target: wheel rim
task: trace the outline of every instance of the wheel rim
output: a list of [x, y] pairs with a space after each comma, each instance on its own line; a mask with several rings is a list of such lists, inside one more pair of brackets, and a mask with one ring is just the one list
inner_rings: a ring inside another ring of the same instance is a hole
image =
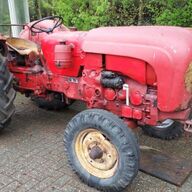
[[91, 174], [95, 176], [103, 179], [112, 177], [114, 175], [118, 165], [118, 155], [117, 151], [115, 147], [106, 136], [99, 131], [95, 129], [90, 128], [80, 132], [76, 138], [75, 143], [75, 151], [78, 159], [83, 167]]
[[161, 125], [156, 126], [156, 128], [164, 129], [169, 127], [170, 126], [174, 123], [174, 121], [170, 119], [167, 119], [160, 124]]

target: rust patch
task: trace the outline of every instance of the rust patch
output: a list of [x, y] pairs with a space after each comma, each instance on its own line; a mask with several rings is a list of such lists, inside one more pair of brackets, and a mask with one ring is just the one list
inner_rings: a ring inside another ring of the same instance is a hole
[[186, 72], [185, 77], [185, 83], [187, 91], [192, 92], [192, 62], [191, 62]]

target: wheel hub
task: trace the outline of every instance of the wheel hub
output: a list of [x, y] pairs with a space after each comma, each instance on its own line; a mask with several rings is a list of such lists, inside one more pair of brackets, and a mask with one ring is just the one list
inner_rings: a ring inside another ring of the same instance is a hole
[[82, 166], [91, 174], [100, 178], [108, 178], [114, 175], [115, 172], [117, 168], [118, 162], [118, 155], [117, 151], [115, 147], [106, 136], [99, 131], [95, 129], [90, 128], [83, 131], [78, 134], [75, 144], [75, 148], [76, 154]]
[[103, 152], [101, 148], [97, 146], [94, 146], [91, 150], [89, 154], [90, 158], [93, 159], [93, 160], [102, 158], [103, 154]]

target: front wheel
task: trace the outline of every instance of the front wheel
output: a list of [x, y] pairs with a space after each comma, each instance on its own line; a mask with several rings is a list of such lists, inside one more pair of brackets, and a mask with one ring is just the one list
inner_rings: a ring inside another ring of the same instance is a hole
[[136, 140], [135, 136], [132, 132], [119, 117], [109, 112], [104, 110], [94, 109], [89, 109], [91, 110], [86, 110], [76, 115], [69, 123], [66, 128], [64, 136], [64, 140], [65, 150], [67, 154], [69, 162], [74, 170], [85, 183], [100, 190], [108, 192], [114, 192], [121, 191], [127, 187], [132, 181], [138, 173], [139, 161], [139, 147]]

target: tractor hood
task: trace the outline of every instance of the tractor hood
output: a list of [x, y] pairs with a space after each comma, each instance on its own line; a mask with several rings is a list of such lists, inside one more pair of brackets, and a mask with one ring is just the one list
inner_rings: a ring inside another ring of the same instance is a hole
[[[158, 51], [163, 53], [169, 57], [172, 61], [176, 58], [187, 56], [191, 54], [192, 44], [192, 34], [190, 30], [179, 27], [150, 26], [142, 26], [144, 27], [136, 26], [132, 26], [130, 27], [105, 27], [94, 29], [89, 31], [83, 44], [83, 50], [86, 52], [106, 54], [126, 56], [131, 56], [145, 60], [149, 63], [153, 63], [155, 55]], [[173, 65], [178, 64], [181, 62], [177, 62]], [[146, 49], [151, 51], [147, 53]], [[144, 52], [148, 54], [143, 55]], [[172, 65], [171, 61], [169, 64]]]
[[155, 72], [157, 77], [158, 95], [158, 106], [161, 110], [166, 112], [173, 111], [186, 108], [188, 101], [189, 103], [191, 93], [186, 89], [185, 80], [185, 75], [188, 68], [192, 60], [192, 34], [190, 30], [178, 27], [148, 26], [143, 27], [137, 26], [133, 26], [129, 27], [105, 27], [94, 29], [89, 31], [83, 43], [83, 50], [86, 52], [115, 55], [136, 58], [142, 60], [146, 62], [152, 66]]

